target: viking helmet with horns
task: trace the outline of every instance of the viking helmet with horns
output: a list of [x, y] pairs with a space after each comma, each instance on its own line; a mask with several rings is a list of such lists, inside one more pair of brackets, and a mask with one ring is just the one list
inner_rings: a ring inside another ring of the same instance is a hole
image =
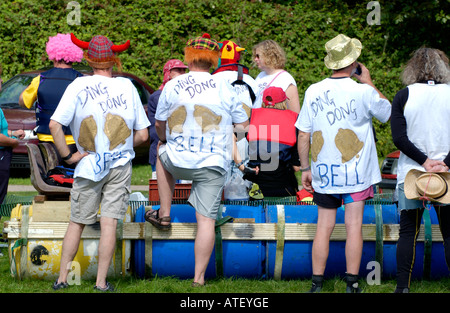
[[116, 54], [124, 51], [128, 49], [130, 45], [130, 40], [121, 45], [114, 45], [107, 37], [100, 35], [95, 36], [88, 42], [83, 41], [79, 39], [71, 32], [71, 39], [74, 44], [83, 49], [88, 51], [84, 51], [84, 57], [91, 67], [101, 69], [110, 68], [115, 64], [120, 70], [120, 61]]

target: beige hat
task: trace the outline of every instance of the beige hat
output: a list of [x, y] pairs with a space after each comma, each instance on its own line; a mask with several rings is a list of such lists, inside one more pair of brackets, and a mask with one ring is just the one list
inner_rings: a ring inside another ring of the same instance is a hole
[[413, 169], [406, 174], [404, 185], [405, 196], [409, 199], [428, 200], [446, 204], [450, 203], [450, 194], [449, 190], [450, 182], [450, 172], [441, 172], [437, 173], [425, 172]]
[[339, 34], [325, 44], [325, 48], [327, 52], [327, 55], [324, 59], [325, 66], [330, 69], [335, 70], [341, 69], [353, 63], [360, 56], [361, 52], [362, 46], [361, 42], [357, 39], [353, 38], [353, 39], [343, 34]]

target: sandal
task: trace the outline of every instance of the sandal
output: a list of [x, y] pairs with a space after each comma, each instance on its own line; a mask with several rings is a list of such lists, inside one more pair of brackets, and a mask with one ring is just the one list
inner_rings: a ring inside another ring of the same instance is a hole
[[[144, 217], [146, 221], [150, 223], [157, 228], [163, 230], [169, 230], [171, 227], [171, 217], [169, 216], [159, 217], [159, 210], [153, 210], [151, 209], [146, 212]], [[163, 225], [162, 222], [167, 222], [170, 224], [167, 224]]]
[[107, 281], [106, 280], [106, 284], [105, 287], [94, 286], [94, 290], [102, 292], [113, 292], [115, 291], [114, 286]]
[[260, 189], [258, 184], [254, 183], [253, 184], [251, 190], [249, 192], [249, 197], [253, 199], [254, 200], [262, 200], [264, 197], [261, 190]]

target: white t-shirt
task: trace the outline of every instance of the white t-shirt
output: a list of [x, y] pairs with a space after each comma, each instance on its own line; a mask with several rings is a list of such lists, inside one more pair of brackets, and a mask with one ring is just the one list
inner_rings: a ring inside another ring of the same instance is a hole
[[[134, 158], [135, 154], [133, 148], [133, 130], [139, 130], [147, 128], [150, 124], [136, 89], [130, 80], [122, 77], [112, 78], [99, 75], [79, 77], [68, 86], [60, 102], [51, 119], [56, 121], [65, 126], [69, 124], [78, 149], [82, 153], [88, 149], [89, 155], [81, 159], [74, 172], [74, 177], [81, 177], [95, 181], [99, 181], [108, 174], [109, 169], [124, 165]], [[89, 133], [95, 134], [95, 137], [87, 135]]]
[[207, 72], [192, 72], [178, 76], [167, 83], [164, 88], [159, 99], [155, 119], [161, 121], [166, 121], [166, 136], [167, 144], [160, 147], [159, 152], [167, 151], [169, 157], [175, 166], [183, 168], [196, 169], [206, 167], [218, 167], [228, 172], [230, 162], [232, 158], [232, 139], [233, 131], [232, 124], [245, 122], [248, 118], [232, 86], [224, 80], [216, 77]]
[[279, 72], [269, 75], [264, 71], [259, 73], [255, 80], [257, 87], [256, 99], [255, 103], [254, 108], [260, 108], [262, 103], [262, 98], [264, 90], [268, 87], [280, 87], [286, 92], [287, 88], [291, 85], [297, 86], [295, 79], [288, 72], [283, 70], [284, 71]]
[[[238, 96], [239, 100], [250, 108], [254, 107], [253, 106], [248, 88], [246, 85], [235, 84], [234, 89]], [[231, 84], [237, 80], [238, 71], [223, 71], [214, 74], [214, 76], [219, 78], [224, 79]], [[243, 74], [243, 81], [248, 84], [253, 91], [256, 97], [258, 90], [255, 80], [251, 76], [247, 74]]]
[[[417, 148], [426, 154], [429, 159], [438, 160], [444, 160], [450, 149], [450, 124], [449, 120], [450, 114], [450, 107], [449, 103], [450, 93], [450, 85], [446, 84], [439, 84], [431, 85], [423, 83], [416, 83], [408, 86], [408, 99], [404, 107], [404, 114], [406, 121], [408, 138]], [[403, 183], [409, 170], [414, 169], [425, 171], [422, 166], [401, 152], [398, 163], [397, 176], [397, 185]]]
[[312, 185], [315, 191], [326, 194], [339, 194], [359, 192], [368, 188], [381, 180], [372, 124], [372, 116], [384, 123], [389, 120], [391, 112], [391, 106], [388, 100], [382, 99], [374, 88], [366, 84], [360, 84], [349, 78], [342, 78], [338, 79], [328, 78], [310, 86], [306, 91], [303, 105], [295, 126], [301, 131], [311, 134], [311, 167], [313, 180]]

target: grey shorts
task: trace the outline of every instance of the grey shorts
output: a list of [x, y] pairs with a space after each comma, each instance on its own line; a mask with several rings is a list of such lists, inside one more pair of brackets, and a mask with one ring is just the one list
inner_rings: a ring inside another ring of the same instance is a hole
[[222, 172], [219, 168], [207, 167], [209, 168], [192, 169], [180, 168], [173, 165], [166, 152], [163, 152], [159, 157], [165, 169], [176, 179], [192, 180], [192, 186], [190, 195], [188, 201], [195, 209], [200, 214], [206, 217], [213, 219], [217, 218], [226, 177], [225, 172]]
[[87, 179], [79, 177], [75, 178], [71, 192], [71, 221], [82, 224], [94, 224], [97, 220], [97, 215], [100, 208], [100, 215], [103, 217], [108, 217], [120, 220], [124, 219], [127, 209], [130, 192], [132, 167], [130, 162], [125, 165], [111, 169], [109, 173], [101, 181], [97, 182]]

